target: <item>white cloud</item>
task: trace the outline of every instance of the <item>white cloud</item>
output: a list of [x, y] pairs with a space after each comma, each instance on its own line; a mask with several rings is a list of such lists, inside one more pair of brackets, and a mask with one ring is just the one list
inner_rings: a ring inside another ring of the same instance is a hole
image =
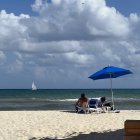
[[[55, 0], [51, 2], [53, 3], [44, 3], [40, 1], [36, 1], [33, 7], [40, 7], [38, 8], [37, 8], [40, 15], [40, 17], [36, 19], [36, 18], [31, 20], [33, 21], [26, 23], [29, 25], [28, 26], [32, 26], [29, 30], [30, 30], [30, 34], [35, 37], [38, 38], [38, 36], [45, 40], [88, 40], [86, 39], [93, 40], [95, 37], [100, 36], [105, 36], [103, 37], [113, 36], [122, 37], [128, 35], [130, 31], [128, 19], [126, 18], [118, 12], [113, 8], [107, 7], [104, 0], [94, 0], [96, 1], [91, 0], [87, 0], [84, 5], [80, 4], [84, 1], [80, 0], [79, 1], [73, 0], [64, 0], [66, 1], [61, 0], [57, 1]], [[43, 31], [39, 29], [43, 27]], [[34, 23], [33, 27], [32, 25], [32, 22], [34, 22]]]
[[21, 61], [17, 60], [16, 61], [12, 63], [7, 66], [6, 67], [6, 72], [9, 73], [17, 73], [22, 71], [23, 69], [23, 63]]
[[36, 78], [37, 77], [39, 79], [43, 80], [47, 77], [46, 76], [47, 71], [45, 67], [36, 67], [33, 72]]
[[[27, 73], [33, 75], [44, 77], [46, 74], [50, 81], [53, 73], [58, 79], [67, 82], [62, 77], [65, 75], [71, 77], [71, 80], [67, 81], [72, 88], [73, 85], [72, 78], [71, 75], [77, 77], [77, 81], [82, 74], [88, 77], [89, 72], [96, 70], [109, 64], [114, 65], [127, 67], [131, 69], [135, 66], [135, 69], [139, 68], [140, 62], [138, 61], [140, 56], [139, 42], [140, 27], [139, 29], [140, 21], [140, 17], [135, 13], [131, 13], [129, 17], [124, 16], [114, 8], [106, 6], [105, 0], [87, 0], [82, 4], [83, 0], [53, 0], [49, 4], [47, 0], [36, 0], [32, 7], [33, 11], [37, 12], [39, 15], [35, 17], [23, 14], [17, 16], [13, 13], [8, 14], [6, 11], [2, 10], [0, 13], [0, 51], [0, 62], [4, 67], [8, 67], [8, 72], [11, 73], [22, 72], [22, 74]], [[56, 80], [52, 80], [52, 86], [54, 81]]]
[[0, 64], [2, 64], [6, 61], [6, 57], [3, 51], [0, 51]]

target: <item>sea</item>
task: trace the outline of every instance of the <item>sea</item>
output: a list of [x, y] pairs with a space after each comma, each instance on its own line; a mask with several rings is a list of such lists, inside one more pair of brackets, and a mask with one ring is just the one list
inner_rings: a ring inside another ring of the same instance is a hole
[[[93, 98], [106, 97], [107, 101], [111, 101], [111, 91], [108, 89], [39, 89], [34, 91], [30, 89], [0, 89], [0, 111], [12, 111], [33, 110], [31, 111], [38, 110], [75, 110], [74, 105], [78, 98], [80, 97], [81, 93], [85, 93], [86, 97], [90, 99], [91, 98]], [[113, 89], [114, 99], [114, 104], [116, 109], [123, 110], [140, 110], [140, 89]]]

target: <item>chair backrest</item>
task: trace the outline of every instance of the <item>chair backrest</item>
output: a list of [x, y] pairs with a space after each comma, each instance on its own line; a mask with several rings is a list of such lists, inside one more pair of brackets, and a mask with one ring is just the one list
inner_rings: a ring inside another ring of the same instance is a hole
[[88, 104], [89, 104], [90, 109], [91, 108], [93, 108], [97, 107], [98, 103], [98, 99], [90, 99]]

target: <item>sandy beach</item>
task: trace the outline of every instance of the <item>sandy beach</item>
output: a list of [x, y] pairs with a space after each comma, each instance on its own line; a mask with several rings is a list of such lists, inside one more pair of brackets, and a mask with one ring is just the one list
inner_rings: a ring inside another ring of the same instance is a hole
[[53, 140], [57, 139], [74, 140], [113, 140], [123, 140], [123, 135], [124, 121], [128, 119], [140, 119], [140, 112], [138, 109], [137, 111], [133, 110], [124, 110], [119, 113], [98, 113], [100, 114], [95, 113], [87, 114], [78, 114], [74, 112], [70, 111], [1, 111], [0, 114], [0, 140]]

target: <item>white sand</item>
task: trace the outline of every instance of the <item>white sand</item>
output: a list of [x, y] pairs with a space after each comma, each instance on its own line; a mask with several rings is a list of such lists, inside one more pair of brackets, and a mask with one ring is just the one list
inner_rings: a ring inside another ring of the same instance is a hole
[[94, 139], [113, 140], [123, 140], [123, 135], [124, 121], [127, 119], [140, 119], [140, 112], [139, 110], [135, 111], [130, 111], [124, 110], [126, 111], [120, 111], [120, 113], [106, 113], [94, 114], [96, 113], [88, 114], [78, 114], [73, 112], [63, 111], [1, 111], [0, 114], [0, 140], [28, 140], [30, 139], [35, 140], [42, 139], [40, 140], [62, 139], [62, 138], [68, 140], [96, 140]]

